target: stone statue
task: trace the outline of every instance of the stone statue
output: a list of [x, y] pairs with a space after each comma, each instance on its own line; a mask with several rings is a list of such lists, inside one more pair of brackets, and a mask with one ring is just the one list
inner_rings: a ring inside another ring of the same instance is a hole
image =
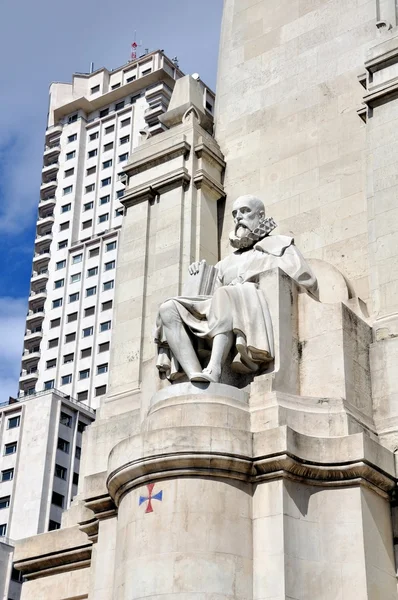
[[[307, 291], [314, 292], [317, 287], [316, 279], [291, 237], [279, 235], [269, 236], [276, 225], [272, 218], [266, 218], [264, 205], [261, 200], [251, 195], [245, 195], [235, 201], [232, 212], [235, 228], [230, 235], [230, 243], [236, 251], [216, 264], [217, 272], [213, 296], [205, 295], [193, 297], [177, 297], [169, 299], [161, 305], [158, 314], [155, 340], [158, 346], [158, 357], [157, 366], [161, 376], [174, 380], [184, 371], [191, 381], [219, 382], [223, 365], [232, 348], [234, 352], [231, 368], [239, 373], [255, 373], [264, 368], [274, 357], [274, 350], [272, 325], [266, 298], [258, 286], [259, 273], [278, 267], [284, 271]], [[203, 261], [194, 263], [188, 268], [191, 276], [197, 274]], [[207, 365], [203, 369], [200, 360], [206, 354], [211, 356]]]

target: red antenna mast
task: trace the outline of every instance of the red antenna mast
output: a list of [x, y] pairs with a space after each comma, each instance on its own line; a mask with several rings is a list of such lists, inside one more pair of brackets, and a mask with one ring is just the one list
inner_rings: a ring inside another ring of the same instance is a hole
[[142, 42], [138, 43], [137, 44], [136, 37], [136, 30], [134, 33], [134, 40], [132, 44], [131, 45], [131, 60], [136, 60], [137, 56], [137, 49], [142, 46]]

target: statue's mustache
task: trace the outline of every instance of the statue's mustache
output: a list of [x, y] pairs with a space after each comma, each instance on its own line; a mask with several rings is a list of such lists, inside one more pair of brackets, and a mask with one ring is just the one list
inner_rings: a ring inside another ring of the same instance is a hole
[[250, 232], [252, 232], [252, 229], [248, 226], [245, 224], [241, 222], [240, 222], [236, 224], [235, 229], [235, 235], [240, 227]]

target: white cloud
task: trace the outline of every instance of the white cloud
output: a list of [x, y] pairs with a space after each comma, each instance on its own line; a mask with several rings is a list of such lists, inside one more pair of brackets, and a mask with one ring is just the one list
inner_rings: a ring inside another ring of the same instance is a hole
[[23, 344], [23, 339], [27, 309], [27, 303], [25, 298], [16, 298], [0, 297], [0, 402], [7, 401], [10, 395], [15, 397], [18, 391], [18, 384], [20, 364]]

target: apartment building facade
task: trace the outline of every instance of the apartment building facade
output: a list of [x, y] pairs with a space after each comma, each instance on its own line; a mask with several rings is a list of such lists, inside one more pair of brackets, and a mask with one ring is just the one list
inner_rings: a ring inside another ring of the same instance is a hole
[[[32, 275], [18, 395], [24, 397], [45, 390], [60, 389], [64, 394], [96, 408], [107, 387], [115, 278], [119, 234], [123, 218], [123, 207], [120, 200], [124, 192], [123, 168], [130, 154], [142, 140], [165, 129], [158, 117], [167, 110], [175, 80], [183, 75], [178, 67], [158, 50], [113, 71], [104, 68], [89, 74], [74, 74], [72, 84], [55, 83], [50, 86], [50, 102], [46, 134]], [[213, 103], [214, 96], [205, 101]]]

